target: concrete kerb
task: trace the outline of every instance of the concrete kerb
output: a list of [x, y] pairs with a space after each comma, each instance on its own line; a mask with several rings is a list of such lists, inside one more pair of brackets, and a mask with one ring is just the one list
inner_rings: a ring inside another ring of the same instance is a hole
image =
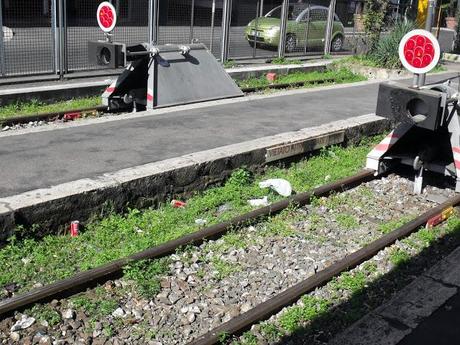
[[357, 345], [361, 344], [390, 345], [396, 345], [406, 336], [412, 332], [415, 328], [457, 293], [460, 286], [459, 274], [460, 270], [460, 247], [444, 258], [396, 294], [392, 299], [359, 320], [329, 342], [332, 345]]
[[[100, 94], [111, 84], [112, 79], [106, 77], [96, 81], [69, 82], [53, 81], [46, 85], [25, 85], [20, 87], [5, 89], [0, 89], [0, 106], [5, 106], [13, 103], [26, 101], [37, 100], [49, 103], [81, 97], [95, 96]], [[294, 65], [274, 65], [254, 66], [226, 69], [227, 73], [235, 80], [242, 80], [254, 77], [259, 77], [271, 72], [275, 72], [281, 75], [297, 72], [316, 71], [324, 71], [332, 61], [328, 59], [324, 61]]]
[[0, 243], [8, 238], [18, 225], [28, 229], [35, 224], [40, 230], [37, 237], [47, 233], [59, 233], [68, 227], [70, 221], [78, 220], [84, 223], [93, 216], [102, 213], [108, 207], [116, 211], [124, 210], [127, 206], [143, 208], [167, 201], [172, 196], [186, 197], [192, 193], [222, 182], [229, 176], [234, 169], [244, 166], [256, 171], [268, 163], [267, 152], [273, 148], [282, 148], [281, 152], [274, 149], [270, 161], [274, 161], [302, 155], [325, 146], [336, 144], [345, 144], [359, 140], [367, 136], [382, 133], [390, 127], [388, 121], [374, 115], [365, 115], [350, 119], [338, 121], [329, 124], [276, 135], [186, 155], [180, 157], [126, 169], [92, 178], [87, 178], [50, 187], [26, 192], [18, 195], [0, 198]]

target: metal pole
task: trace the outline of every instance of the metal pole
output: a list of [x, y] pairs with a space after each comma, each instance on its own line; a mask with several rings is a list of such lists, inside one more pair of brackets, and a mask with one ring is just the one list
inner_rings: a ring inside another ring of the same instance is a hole
[[221, 48], [221, 63], [225, 63], [227, 61], [228, 57], [229, 32], [231, 16], [232, 4], [232, 0], [224, 0], [223, 5], [222, 27]]
[[258, 15], [260, 6], [260, 2], [258, 1], [257, 0], [256, 11], [255, 25], [254, 32], [254, 39], [253, 54], [253, 58], [257, 57], [256, 56], [257, 45], [258, 27]]
[[307, 15], [305, 33], [305, 37], [304, 54], [308, 53], [307, 52], [307, 48], [309, 32], [310, 24], [311, 9], [310, 2], [308, 2], [307, 11], [308, 9]]
[[3, 23], [2, 3], [2, 1], [0, 0], [0, 73], [3, 77], [5, 74], [5, 53], [4, 42]]
[[59, 0], [59, 9], [58, 7], [59, 13], [59, 74], [62, 79], [67, 70], [66, 51], [66, 0]]
[[192, 43], [193, 43], [194, 29], [194, 16], [195, 0], [192, 0], [191, 3], [191, 14], [190, 29], [190, 33], [189, 42]]
[[211, 28], [210, 45], [210, 50], [212, 54], [213, 46], [214, 34], [214, 30], [215, 12], [215, 4], [216, 0], [213, 0], [212, 4], [211, 21]]
[[280, 32], [280, 36], [278, 48], [278, 56], [279, 58], [283, 58], [285, 54], [286, 35], [289, 7], [289, 0], [284, 0], [282, 6], [281, 17]]
[[262, 17], [263, 15], [264, 9], [263, 11], [264, 7], [264, 0], [261, 0], [260, 10], [259, 13], [259, 17]]
[[148, 5], [148, 41], [151, 45], [153, 42], [154, 30], [153, 15], [154, 3], [153, 5], [154, 0], [149, 0]]
[[[436, 0], [429, 0], [428, 10], [427, 17], [425, 25], [425, 30], [431, 32], [434, 15], [435, 10], [436, 6]], [[425, 73], [419, 75], [418, 80], [417, 86], [420, 87], [424, 85], [425, 85], [426, 75]]]
[[331, 45], [332, 29], [333, 25], [335, 12], [336, 4], [336, 0], [331, 0], [328, 12], [325, 41], [324, 50], [324, 55], [330, 55]]
[[52, 34], [53, 40], [52, 38], [53, 46], [54, 64], [53, 73], [56, 74], [58, 70], [59, 66], [59, 38], [57, 29], [58, 25], [57, 12], [57, 0], [52, 0], [51, 5], [51, 20]]
[[149, 43], [152, 44], [157, 44], [158, 38], [158, 13], [159, 7], [158, 0], [149, 0], [149, 12], [148, 23], [149, 29]]

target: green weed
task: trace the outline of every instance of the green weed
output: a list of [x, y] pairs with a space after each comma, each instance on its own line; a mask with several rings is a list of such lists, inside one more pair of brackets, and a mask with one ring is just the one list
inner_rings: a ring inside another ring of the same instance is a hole
[[339, 225], [340, 226], [345, 229], [353, 229], [357, 227], [358, 227], [359, 224], [357, 220], [354, 216], [347, 214], [345, 214], [341, 213], [343, 214], [339, 214], [336, 216], [336, 220]]
[[0, 107], [0, 120], [19, 115], [31, 115], [39, 113], [43, 113], [63, 111], [81, 108], [87, 108], [99, 106], [101, 105], [101, 96], [93, 96], [95, 97], [78, 98], [67, 101], [64, 101], [51, 104], [47, 104], [37, 100], [33, 100], [29, 102], [19, 102]]
[[163, 259], [153, 261], [149, 260], [142, 260], [129, 265], [124, 268], [124, 275], [126, 279], [134, 281], [137, 290], [140, 295], [146, 298], [153, 298], [161, 289], [159, 280], [161, 276], [167, 269], [167, 260]]
[[60, 323], [61, 319], [61, 315], [56, 311], [49, 306], [48, 305], [44, 305], [38, 304], [29, 309], [25, 310], [25, 314], [26, 314], [35, 318], [36, 320], [41, 321], [46, 321], [51, 327], [56, 325]]
[[409, 261], [410, 257], [410, 254], [406, 251], [400, 248], [392, 248], [390, 252], [389, 259], [392, 264], [396, 266], [400, 266], [405, 264]]

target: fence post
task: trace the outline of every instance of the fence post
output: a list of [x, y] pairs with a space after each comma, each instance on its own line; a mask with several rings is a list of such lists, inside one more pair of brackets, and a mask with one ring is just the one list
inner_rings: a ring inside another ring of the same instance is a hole
[[278, 56], [279, 58], [283, 58], [285, 54], [286, 33], [287, 27], [288, 16], [289, 8], [289, 0], [284, 0], [282, 6], [281, 16], [280, 31], [280, 36], [278, 48]]
[[158, 0], [149, 0], [148, 26], [148, 31], [149, 37], [148, 35], [149, 43], [152, 44], [157, 44], [158, 42], [158, 17], [159, 5]]
[[59, 42], [58, 29], [57, 4], [57, 0], [51, 0], [51, 20], [52, 34], [53, 40], [52, 38], [53, 48], [54, 65], [53, 72], [55, 74], [57, 74], [59, 67]]
[[195, 4], [195, 0], [192, 0], [191, 3], [191, 13], [190, 28], [190, 32], [189, 43], [193, 43], [194, 29], [194, 16]]
[[332, 31], [334, 20], [336, 4], [336, 0], [331, 0], [330, 3], [328, 13], [327, 23], [326, 30], [325, 42], [324, 47], [324, 55], [326, 55], [330, 54], [331, 48], [331, 43]]
[[66, 12], [67, 14], [66, 7], [66, 0], [59, 0], [58, 9], [59, 33], [59, 74], [62, 79], [67, 72], [67, 29]]
[[0, 73], [3, 77], [5, 74], [5, 55], [4, 40], [3, 25], [2, 0], [0, 0]]
[[223, 64], [227, 61], [228, 57], [229, 34], [230, 25], [232, 8], [232, 0], [223, 0], [223, 7], [222, 26], [221, 49], [221, 63]]
[[213, 49], [214, 31], [215, 14], [216, 0], [214, 0], [212, 1], [211, 18], [211, 25], [210, 42], [209, 49], [212, 54]]

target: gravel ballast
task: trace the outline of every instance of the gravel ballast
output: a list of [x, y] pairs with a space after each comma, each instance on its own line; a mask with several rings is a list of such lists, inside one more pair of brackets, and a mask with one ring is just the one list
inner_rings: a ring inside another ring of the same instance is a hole
[[[168, 274], [161, 277], [158, 292], [153, 296], [143, 295], [127, 277], [107, 282], [103, 285], [67, 299], [55, 300], [48, 304], [35, 307], [0, 321], [0, 339], [2, 343], [18, 342], [34, 344], [88, 344], [184, 344], [198, 336], [265, 301], [289, 287], [305, 279], [381, 236], [383, 232], [390, 231], [392, 223], [402, 219], [406, 222], [437, 204], [431, 200], [442, 200], [452, 195], [453, 191], [427, 187], [422, 195], [412, 195], [412, 181], [396, 175], [369, 182], [347, 192], [316, 200], [309, 206], [299, 209], [288, 209], [280, 215], [256, 225], [239, 229], [221, 239], [207, 242], [198, 247], [186, 248], [166, 259]], [[396, 248], [401, 248], [410, 255], [417, 255], [421, 248], [402, 241], [382, 251], [371, 260], [375, 268], [368, 277], [380, 277], [395, 268], [391, 258]], [[335, 288], [328, 285], [315, 291], [310, 295], [338, 304], [350, 298], [353, 292], [336, 283]], [[276, 337], [269, 339], [259, 326], [254, 326], [251, 335], [258, 344], [276, 342]], [[33, 322], [23, 329], [14, 325], [25, 318], [34, 318]], [[333, 335], [328, 333], [312, 339], [312, 343], [321, 344]], [[270, 319], [269, 323], [277, 326], [285, 310]], [[367, 267], [365, 263], [354, 270], [360, 271]], [[222, 205], [221, 212], [225, 212], [228, 206]], [[248, 339], [243, 337], [237, 340], [243, 343]]]

